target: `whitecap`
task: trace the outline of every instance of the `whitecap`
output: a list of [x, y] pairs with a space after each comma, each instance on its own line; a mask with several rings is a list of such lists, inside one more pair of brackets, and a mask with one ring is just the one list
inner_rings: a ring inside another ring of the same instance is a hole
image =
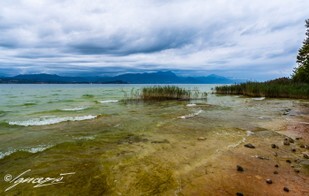
[[10, 150], [6, 152], [0, 152], [0, 159], [4, 159], [3, 158], [12, 154], [16, 152], [21, 151], [32, 153], [36, 153], [41, 152], [49, 148], [53, 147], [53, 145], [38, 145], [40, 146], [33, 147], [29, 147], [16, 150], [17, 149]]
[[9, 125], [28, 126], [37, 126], [50, 125], [59, 123], [67, 121], [77, 121], [88, 120], [96, 118], [97, 116], [92, 115], [88, 115], [86, 116], [66, 117], [44, 118], [46, 117], [32, 119], [24, 121], [13, 121], [9, 122]]
[[250, 131], [245, 132], [247, 133], [247, 137], [248, 136], [254, 135], [254, 132]]
[[14, 153], [15, 152], [17, 151], [15, 150], [9, 150], [11, 151], [4, 152], [0, 152], [0, 159], [2, 159], [6, 156], [8, 156]]
[[80, 140], [94, 140], [95, 138], [95, 136], [82, 136], [80, 137], [76, 137], [73, 139]]
[[203, 112], [203, 110], [200, 110], [196, 112], [188, 115], [181, 116], [178, 118], [185, 119], [192, 118], [199, 115], [199, 114]]
[[258, 97], [256, 98], [251, 98], [251, 99], [256, 101], [260, 101], [265, 99], [265, 97]]
[[47, 149], [52, 147], [52, 145], [40, 145], [36, 147], [34, 147], [21, 149], [21, 151], [26, 151], [32, 153], [42, 152], [43, 151]]
[[120, 100], [104, 100], [102, 101], [98, 101], [101, 103], [116, 103]]
[[189, 107], [193, 107], [197, 105], [193, 103], [188, 104], [185, 106]]
[[87, 109], [89, 107], [76, 107], [74, 108], [66, 108], [60, 110], [62, 111], [79, 111]]

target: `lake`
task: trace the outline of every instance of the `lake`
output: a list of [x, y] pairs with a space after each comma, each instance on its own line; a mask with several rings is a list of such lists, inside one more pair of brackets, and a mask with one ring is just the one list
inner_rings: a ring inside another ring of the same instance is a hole
[[[303, 195], [308, 193], [308, 162], [302, 155], [307, 152], [309, 124], [309, 100], [253, 98], [240, 96], [220, 96], [212, 93], [212, 88], [216, 85], [177, 85], [190, 90], [197, 88], [202, 92], [208, 92], [207, 99], [199, 99], [188, 101], [172, 101], [150, 102], [123, 101], [131, 96], [136, 90], [148, 85], [104, 84], [0, 84], [0, 177], [4, 179], [0, 183], [0, 194], [17, 195], [43, 195], [49, 193], [57, 195], [234, 195], [239, 192], [249, 195], [259, 193], [263, 195], [280, 195], [283, 191], [283, 187], [288, 186], [291, 193]], [[284, 140], [287, 136], [294, 141], [284, 146]], [[248, 143], [254, 144], [254, 150], [243, 146]], [[242, 165], [244, 172], [236, 171], [237, 165]], [[270, 178], [274, 182], [271, 186], [264, 181]], [[272, 148], [271, 144], [276, 144], [277, 148]], [[279, 168], [273, 167], [278, 164]]]

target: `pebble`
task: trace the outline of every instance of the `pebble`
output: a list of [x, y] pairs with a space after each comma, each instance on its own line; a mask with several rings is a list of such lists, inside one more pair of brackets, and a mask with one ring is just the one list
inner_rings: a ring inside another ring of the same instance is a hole
[[280, 166], [277, 164], [274, 166], [277, 168]]
[[274, 174], [278, 174], [278, 171], [274, 171]]
[[202, 141], [206, 140], [206, 138], [204, 137], [198, 137], [197, 140]]
[[283, 189], [285, 192], [289, 192], [289, 188], [288, 187], [284, 187]]
[[289, 141], [290, 143], [294, 143], [294, 140], [291, 138], [286, 137], [285, 140], [285, 141]]
[[244, 171], [243, 167], [242, 167], [238, 165], [237, 166], [237, 171], [242, 172]]
[[296, 152], [296, 149], [294, 148], [293, 147], [291, 151], [293, 152]]
[[287, 163], [291, 163], [291, 160], [286, 160]]
[[302, 144], [301, 146], [300, 144], [300, 148], [305, 148], [305, 145]]
[[244, 194], [240, 192], [238, 192], [237, 191], [236, 196], [244, 196]]
[[290, 142], [288, 140], [284, 140], [283, 144], [286, 145], [290, 145]]
[[275, 144], [271, 144], [271, 147], [273, 148], [277, 148], [279, 147]]
[[270, 159], [262, 156], [256, 155], [256, 158], [263, 160], [268, 160]]
[[302, 139], [302, 137], [297, 137], [294, 139], [298, 140]]
[[294, 172], [299, 173], [301, 171], [298, 169], [294, 169]]
[[302, 153], [304, 158], [309, 159], [309, 153], [304, 152]]
[[250, 143], [243, 145], [248, 148], [255, 148], [255, 146]]
[[266, 179], [266, 183], [268, 184], [272, 184], [273, 183], [271, 179]]

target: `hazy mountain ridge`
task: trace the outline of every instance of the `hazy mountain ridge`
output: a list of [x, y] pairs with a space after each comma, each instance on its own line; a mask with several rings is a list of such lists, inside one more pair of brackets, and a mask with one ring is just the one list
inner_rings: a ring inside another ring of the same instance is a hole
[[35, 74], [19, 75], [12, 77], [0, 77], [0, 83], [57, 83], [61, 84], [80, 83], [99, 83], [106, 84], [110, 83], [121, 84], [179, 84], [228, 84], [235, 83], [239, 82], [239, 81], [220, 76], [213, 74], [203, 77], [186, 77], [178, 76], [174, 73], [170, 71], [158, 71], [160, 72], [146, 73], [136, 73], [124, 74], [116, 76], [110, 77], [71, 77], [63, 76], [48, 74]]

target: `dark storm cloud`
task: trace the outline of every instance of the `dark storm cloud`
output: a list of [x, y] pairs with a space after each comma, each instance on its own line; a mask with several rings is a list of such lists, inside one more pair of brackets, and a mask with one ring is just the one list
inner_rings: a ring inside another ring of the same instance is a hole
[[304, 21], [308, 15], [309, 1], [295, 0], [252, 1], [242, 0], [221, 0], [217, 1], [203, 0], [174, 1], [104, 0], [82, 1], [83, 0], [58, 1], [14, 0], [14, 1], [0, 1], [0, 74], [39, 73], [59, 73], [72, 74], [113, 73], [144, 71], [150, 71], [158, 69], [169, 69], [184, 74], [189, 71], [197, 74], [216, 73], [220, 71], [221, 75], [245, 76], [262, 78], [280, 75], [288, 75], [295, 65], [295, 56], [304, 38]]

